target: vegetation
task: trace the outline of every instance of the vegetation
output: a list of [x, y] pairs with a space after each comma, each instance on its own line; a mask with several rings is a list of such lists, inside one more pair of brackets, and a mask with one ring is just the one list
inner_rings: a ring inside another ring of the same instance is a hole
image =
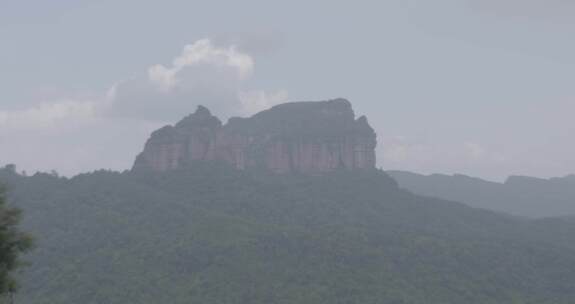
[[4, 194], [4, 190], [0, 188], [0, 297], [4, 297], [9, 296], [16, 291], [18, 286], [13, 273], [23, 264], [21, 260], [22, 254], [30, 249], [32, 244], [31, 238], [26, 234], [22, 233], [19, 229], [20, 216], [21, 214], [20, 210], [7, 206], [6, 200]]
[[48, 174], [27, 177], [8, 170], [0, 170], [0, 180], [10, 185], [11, 197], [26, 213], [24, 226], [36, 235], [38, 247], [31, 256], [32, 263], [23, 276], [24, 287], [18, 301], [29, 304], [50, 303], [200, 303], [204, 304], [261, 303], [287, 304], [356, 303], [454, 304], [465, 303], [574, 303], [575, 296], [575, 223], [569, 219], [528, 220], [471, 208], [459, 203], [421, 197], [399, 189], [395, 181], [379, 170], [334, 172], [323, 176], [272, 175], [262, 172], [237, 171], [223, 164], [192, 164], [188, 169], [162, 173], [98, 171], [68, 179]]

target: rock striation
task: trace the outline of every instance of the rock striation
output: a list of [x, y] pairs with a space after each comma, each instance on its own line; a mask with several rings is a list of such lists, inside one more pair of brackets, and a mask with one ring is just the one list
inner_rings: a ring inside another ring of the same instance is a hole
[[294, 173], [317, 174], [341, 168], [350, 169], [361, 169], [374, 168], [376, 163], [375, 150], [377, 142], [375, 133], [364, 116], [356, 118], [350, 102], [344, 99], [337, 99], [321, 102], [295, 102], [282, 104], [256, 114], [248, 118], [230, 118], [225, 125], [206, 108], [200, 105], [196, 111], [173, 126], [167, 126], [153, 132], [146, 144], [144, 150], [136, 159], [133, 170], [167, 171], [180, 168], [196, 161], [224, 161], [240, 169], [256, 168], [270, 170], [277, 173]]

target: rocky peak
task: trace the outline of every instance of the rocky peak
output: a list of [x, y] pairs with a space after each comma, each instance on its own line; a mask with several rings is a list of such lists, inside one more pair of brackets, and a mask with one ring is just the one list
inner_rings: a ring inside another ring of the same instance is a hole
[[217, 117], [212, 115], [210, 111], [205, 106], [200, 105], [193, 114], [187, 116], [178, 122], [175, 126], [177, 128], [194, 128], [201, 127], [216, 128], [221, 127], [222, 123]]
[[225, 161], [240, 169], [251, 168], [261, 168], [280, 173], [296, 172], [313, 174], [329, 171], [342, 167], [350, 169], [373, 168], [375, 164], [376, 135], [364, 115], [356, 120], [351, 103], [343, 98], [319, 102], [294, 102], [282, 104], [256, 114], [248, 118], [231, 118], [225, 126], [203, 106], [199, 106], [196, 112], [186, 117], [174, 126], [165, 127], [153, 133], [144, 150], [138, 157], [134, 165], [134, 169], [148, 169], [162, 171], [179, 168], [192, 161], [203, 160]]

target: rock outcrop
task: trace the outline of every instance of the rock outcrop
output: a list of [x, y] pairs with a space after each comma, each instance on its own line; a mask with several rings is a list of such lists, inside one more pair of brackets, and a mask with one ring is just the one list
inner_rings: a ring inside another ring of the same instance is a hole
[[200, 106], [195, 113], [188, 116], [173, 126], [167, 126], [155, 131], [147, 142], [143, 152], [137, 157], [133, 169], [163, 171], [180, 168], [194, 161], [224, 161], [239, 169], [256, 168], [266, 169], [278, 173], [297, 173], [315, 174], [331, 171], [339, 168], [354, 169], [374, 168], [376, 163], [375, 151], [376, 143], [376, 135], [364, 116], [356, 119], [351, 104], [344, 98], [320, 102], [296, 102], [282, 104], [248, 118], [232, 118], [224, 125], [204, 107]]

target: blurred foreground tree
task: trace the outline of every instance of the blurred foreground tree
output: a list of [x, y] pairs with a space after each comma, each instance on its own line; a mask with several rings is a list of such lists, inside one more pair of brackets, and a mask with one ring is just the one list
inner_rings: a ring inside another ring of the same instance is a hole
[[11, 298], [17, 287], [17, 283], [14, 277], [14, 271], [18, 269], [23, 264], [21, 260], [21, 255], [27, 251], [32, 247], [32, 239], [28, 234], [24, 233], [19, 230], [19, 224], [22, 212], [18, 209], [7, 206], [4, 188], [0, 188], [0, 296]]

